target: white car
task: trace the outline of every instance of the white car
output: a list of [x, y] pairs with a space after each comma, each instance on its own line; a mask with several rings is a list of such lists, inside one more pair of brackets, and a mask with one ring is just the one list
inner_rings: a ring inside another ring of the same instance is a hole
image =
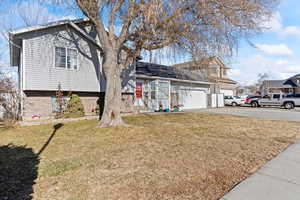
[[245, 99], [238, 96], [224, 96], [225, 105], [238, 106], [245, 104]]

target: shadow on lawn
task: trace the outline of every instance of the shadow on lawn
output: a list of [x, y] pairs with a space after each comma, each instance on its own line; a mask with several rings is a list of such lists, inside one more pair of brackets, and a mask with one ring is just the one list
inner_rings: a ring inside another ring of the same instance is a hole
[[63, 126], [63, 124], [57, 124], [52, 127], [54, 128], [53, 132], [47, 141], [43, 146], [40, 151], [36, 154], [34, 153], [32, 148], [27, 148], [25, 144], [25, 146], [17, 146], [10, 144], [4, 146], [0, 146], [0, 200], [28, 200], [32, 199], [33, 190], [33, 186], [38, 175], [38, 167], [40, 160], [39, 156], [47, 147], [57, 131], [57, 130]]

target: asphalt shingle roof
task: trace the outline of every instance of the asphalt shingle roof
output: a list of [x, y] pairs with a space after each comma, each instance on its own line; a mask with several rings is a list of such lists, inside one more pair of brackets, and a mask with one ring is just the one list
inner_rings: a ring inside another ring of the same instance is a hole
[[300, 87], [300, 83], [297, 82], [297, 80], [300, 80], [300, 74], [298, 74], [294, 76], [284, 81], [286, 82], [282, 83], [285, 85], [290, 85], [294, 87]]
[[195, 73], [188, 70], [182, 70], [174, 68], [174, 67], [163, 65], [151, 63], [141, 62], [137, 62], [136, 65], [136, 73], [137, 75], [154, 76], [166, 78], [170, 78], [183, 80], [202, 81], [206, 81], [201, 74]]
[[267, 87], [274, 88], [288, 88], [292, 86], [288, 85], [285, 84], [286, 80], [265, 80], [264, 83]]

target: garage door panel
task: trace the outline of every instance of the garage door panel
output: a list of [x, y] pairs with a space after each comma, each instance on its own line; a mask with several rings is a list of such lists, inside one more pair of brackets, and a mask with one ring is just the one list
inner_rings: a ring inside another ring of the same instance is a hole
[[183, 105], [183, 109], [191, 109], [202, 108], [206, 108], [207, 106], [207, 96], [205, 92], [204, 91], [190, 90], [181, 90], [180, 93], [180, 104]]

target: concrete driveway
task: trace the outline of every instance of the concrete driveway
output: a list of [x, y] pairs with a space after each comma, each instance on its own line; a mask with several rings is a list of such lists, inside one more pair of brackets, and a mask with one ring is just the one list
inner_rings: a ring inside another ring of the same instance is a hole
[[225, 114], [239, 116], [247, 117], [260, 118], [276, 120], [280, 120], [293, 121], [300, 122], [300, 112], [299, 108], [292, 110], [287, 110], [279, 108], [262, 108], [242, 107], [226, 107], [222, 108], [207, 109], [199, 110], [194, 110], [190, 112], [205, 112], [219, 114]]

